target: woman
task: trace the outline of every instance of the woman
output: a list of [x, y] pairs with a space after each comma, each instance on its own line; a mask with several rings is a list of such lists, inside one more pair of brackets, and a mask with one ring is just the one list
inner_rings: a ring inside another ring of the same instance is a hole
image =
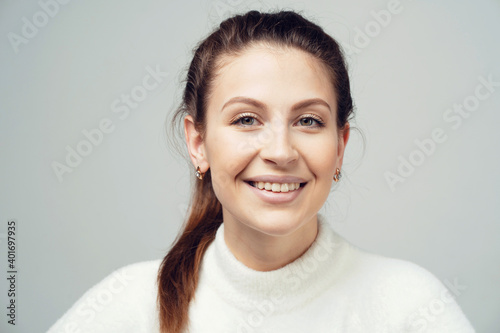
[[[182, 120], [189, 154], [197, 179], [185, 228], [163, 260], [132, 265], [115, 272], [88, 292], [49, 332], [187, 332], [323, 332], [470, 332], [474, 331], [447, 289], [431, 274], [414, 264], [367, 253], [349, 244], [333, 231], [318, 213], [328, 196], [333, 183], [340, 181], [344, 151], [349, 138], [349, 123], [353, 110], [348, 73], [338, 44], [319, 27], [293, 12], [263, 13], [253, 11], [227, 20], [197, 47], [187, 75], [182, 104], [173, 120]], [[93, 299], [106, 299], [97, 304]]]

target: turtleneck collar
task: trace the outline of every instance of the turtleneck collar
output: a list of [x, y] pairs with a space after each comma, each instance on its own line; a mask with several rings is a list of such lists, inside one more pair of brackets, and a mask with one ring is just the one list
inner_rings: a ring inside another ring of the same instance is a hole
[[288, 311], [315, 297], [329, 285], [335, 281], [338, 272], [342, 265], [342, 252], [346, 250], [347, 243], [338, 235], [331, 228], [322, 216], [318, 215], [318, 232], [315, 240], [302, 256], [290, 263], [278, 269], [270, 271], [256, 271], [246, 266], [235, 257], [227, 246], [224, 237], [224, 224], [221, 225], [217, 231], [215, 239], [206, 252], [203, 260], [199, 282], [203, 281], [212, 287], [222, 297], [233, 306], [244, 310], [254, 309], [256, 305], [264, 301], [269, 301], [280, 304], [276, 311]]

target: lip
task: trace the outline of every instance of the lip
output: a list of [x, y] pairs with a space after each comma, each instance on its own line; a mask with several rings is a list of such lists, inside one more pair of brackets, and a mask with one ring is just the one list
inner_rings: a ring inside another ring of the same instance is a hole
[[[303, 191], [304, 185], [303, 185], [298, 189], [292, 191], [286, 192], [274, 192], [265, 190], [261, 190], [249, 184], [250, 179], [249, 181], [244, 181], [245, 185], [258, 197], [263, 201], [270, 204], [284, 204], [293, 202], [301, 193]], [[273, 181], [278, 182], [286, 183], [286, 181]], [[293, 180], [289, 183], [294, 182]], [[272, 182], [271, 180], [267, 182]]]

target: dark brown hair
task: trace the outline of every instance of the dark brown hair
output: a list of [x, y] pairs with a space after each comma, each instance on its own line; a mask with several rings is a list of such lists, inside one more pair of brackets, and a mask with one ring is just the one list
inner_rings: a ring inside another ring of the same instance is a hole
[[[320, 61], [327, 68], [332, 81], [337, 99], [337, 127], [342, 130], [353, 113], [353, 104], [351, 96], [349, 79], [345, 62], [340, 47], [334, 39], [324, 32], [322, 28], [292, 11], [282, 11], [274, 13], [261, 13], [254, 10], [245, 14], [232, 17], [222, 22], [219, 27], [197, 46], [187, 74], [182, 103], [175, 113], [173, 120], [174, 124], [186, 115], [192, 116], [197, 130], [203, 135], [205, 128], [205, 121], [207, 101], [216, 74], [223, 64], [222, 60], [223, 56], [236, 56], [257, 43], [262, 43], [283, 48], [294, 48], [305, 51]], [[161, 264], [158, 275], [158, 299], [160, 330], [164, 333], [179, 333], [187, 327], [189, 303], [193, 297], [197, 286], [200, 263], [207, 248], [214, 239], [216, 232], [222, 222], [222, 207], [213, 190], [210, 169], [202, 180], [195, 182], [190, 207], [190, 213], [183, 230]]]

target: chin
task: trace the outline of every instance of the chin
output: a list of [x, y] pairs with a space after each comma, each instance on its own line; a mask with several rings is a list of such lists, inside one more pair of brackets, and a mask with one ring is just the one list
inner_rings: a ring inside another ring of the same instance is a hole
[[303, 217], [295, 211], [282, 211], [276, 210], [251, 216], [245, 224], [255, 230], [271, 236], [286, 236], [291, 234], [310, 221], [310, 218]]

